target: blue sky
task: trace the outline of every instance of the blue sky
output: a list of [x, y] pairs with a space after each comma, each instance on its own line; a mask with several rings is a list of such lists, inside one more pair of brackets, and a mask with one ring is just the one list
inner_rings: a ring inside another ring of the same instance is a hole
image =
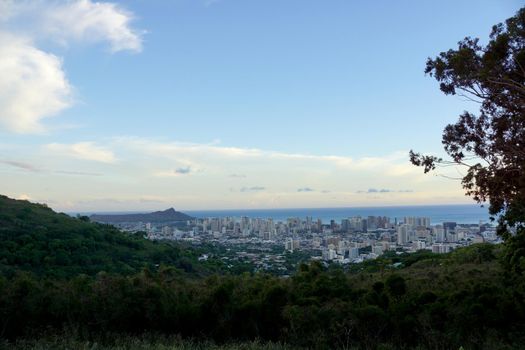
[[[0, 154], [1, 192], [14, 197], [44, 202], [59, 210], [112, 210], [157, 209], [172, 205], [182, 209], [357, 206], [364, 205], [427, 204], [467, 202], [459, 182], [424, 174], [407, 163], [407, 151], [412, 148], [427, 152], [441, 153], [441, 130], [465, 109], [475, 111], [477, 107], [457, 97], [442, 96], [435, 81], [423, 73], [426, 58], [453, 47], [465, 35], [487, 39], [491, 26], [515, 14], [522, 1], [357, 1], [135, 0], [114, 2], [85, 0], [0, 0], [0, 77]], [[458, 176], [462, 169], [446, 169]]]

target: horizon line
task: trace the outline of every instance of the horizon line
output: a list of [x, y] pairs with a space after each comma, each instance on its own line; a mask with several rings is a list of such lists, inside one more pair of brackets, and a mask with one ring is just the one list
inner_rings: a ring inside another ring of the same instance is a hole
[[170, 206], [164, 209], [136, 210], [130, 210], [88, 211], [70, 211], [64, 212], [70, 214], [77, 214], [88, 213], [92, 214], [105, 213], [142, 213], [147, 214], [149, 213], [167, 210], [172, 208], [179, 212], [203, 212], [208, 211], [212, 212], [231, 211], [254, 211], [277, 210], [318, 210], [341, 209], [362, 209], [385, 208], [416, 207], [434, 207], [457, 206], [477, 206], [480, 208], [487, 208], [486, 204], [474, 203], [452, 203], [450, 204], [420, 204], [398, 205], [388, 205], [366, 206], [353, 206], [331, 207], [292, 207], [270, 208], [237, 208], [215, 209], [178, 209], [173, 206]]

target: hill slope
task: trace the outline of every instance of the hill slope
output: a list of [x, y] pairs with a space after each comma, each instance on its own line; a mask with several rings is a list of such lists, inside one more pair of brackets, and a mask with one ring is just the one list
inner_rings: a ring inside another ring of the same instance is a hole
[[11, 199], [5, 196], [0, 196], [0, 275], [11, 275], [17, 270], [30, 271], [37, 274], [59, 277], [69, 277], [81, 273], [93, 275], [100, 271], [125, 274], [135, 273], [145, 266], [153, 267], [159, 264], [166, 264], [181, 268], [192, 273], [196, 267], [202, 273], [202, 268], [196, 266], [198, 253], [191, 249], [183, 249], [178, 245], [153, 242], [146, 240], [138, 235], [130, 236], [122, 233], [112, 226], [89, 222], [86, 218], [74, 218], [62, 213], [58, 214], [44, 205]]
[[[24, 335], [33, 339], [36, 330], [43, 330], [46, 335], [61, 329], [79, 330], [73, 336], [95, 334], [113, 342], [114, 334], [142, 336], [145, 332], [185, 338], [231, 342], [260, 340], [290, 344], [294, 348], [329, 349], [337, 348], [376, 349], [522, 349], [525, 342], [525, 283], [522, 276], [508, 278], [498, 263], [499, 247], [486, 244], [473, 245], [448, 254], [438, 255], [425, 251], [412, 254], [386, 254], [378, 259], [355, 265], [347, 274], [338, 266], [324, 267], [319, 261], [300, 265], [297, 272], [288, 279], [262, 273], [233, 275], [227, 274], [189, 280], [172, 267], [155, 269], [155, 264], [164, 263], [182, 268], [193, 261], [196, 251], [124, 235], [111, 226], [92, 223], [54, 212], [45, 206], [0, 196], [0, 271], [4, 276], [0, 275], [0, 348], [3, 337], [14, 340]], [[19, 274], [18, 270], [32, 271], [36, 274]], [[114, 274], [96, 273], [103, 269]], [[80, 272], [93, 276], [76, 276]], [[399, 268], [392, 267], [394, 263], [401, 263]], [[139, 272], [142, 266], [152, 267]]]

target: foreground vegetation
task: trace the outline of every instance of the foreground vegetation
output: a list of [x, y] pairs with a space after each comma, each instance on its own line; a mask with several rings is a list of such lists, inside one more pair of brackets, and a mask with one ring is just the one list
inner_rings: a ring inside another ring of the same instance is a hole
[[140, 336], [107, 335], [103, 338], [89, 339], [82, 339], [77, 335], [70, 333], [55, 335], [44, 337], [39, 337], [32, 339], [20, 339], [13, 342], [5, 341], [0, 341], [0, 349], [25, 350], [41, 350], [45, 349], [62, 350], [142, 350], [253, 350], [283, 350], [292, 349], [291, 347], [279, 344], [271, 343], [262, 343], [258, 341], [218, 345], [211, 342], [201, 341], [183, 340], [178, 337], [155, 334], [144, 334]]
[[200, 265], [196, 258], [199, 253], [192, 248], [150, 242], [139, 236], [127, 236], [110, 227], [55, 213], [45, 206], [0, 197], [0, 337], [2, 346], [17, 349], [178, 349], [211, 348], [274, 349], [287, 348], [344, 349], [463, 349], [519, 349], [525, 342], [525, 288], [523, 276], [510, 273], [498, 263], [504, 247], [485, 244], [475, 245], [443, 256], [424, 251], [413, 254], [387, 254], [377, 260], [355, 265], [347, 272], [336, 266], [325, 267], [319, 262], [299, 265], [297, 272], [287, 279], [264, 273], [212, 274], [213, 265]]
[[[347, 272], [335, 266], [325, 267], [319, 262], [299, 265], [298, 271], [289, 279], [267, 274], [211, 274], [212, 265], [200, 265], [195, 258], [199, 252], [184, 247], [146, 241], [141, 236], [129, 237], [110, 227], [55, 213], [44, 206], [0, 197], [0, 337], [3, 347], [25, 349], [68, 348], [133, 349], [208, 348], [213, 346], [229, 348], [278, 348], [282, 347], [328, 349], [336, 348], [373, 349], [378, 348], [429, 349], [518, 349], [525, 341], [525, 284], [522, 277], [508, 274], [498, 262], [502, 247], [484, 244], [472, 246], [442, 256], [423, 251], [413, 254], [388, 254], [377, 260], [355, 265]], [[190, 269], [181, 267], [184, 260], [192, 264]]]
[[[286, 279], [264, 274], [229, 276], [215, 275], [200, 279], [189, 279], [181, 275], [172, 267], [164, 266], [153, 272], [146, 268], [137, 274], [125, 276], [101, 272], [94, 276], [82, 275], [66, 280], [38, 276], [24, 271], [0, 280], [0, 326], [3, 338], [21, 348], [68, 348], [68, 342], [73, 342], [75, 348], [91, 344], [105, 334], [130, 335], [121, 345], [109, 342], [106, 348], [139, 348], [149, 341], [142, 335], [153, 332], [163, 335], [164, 339], [192, 339], [219, 344], [239, 343], [248, 344], [253, 341], [281, 343], [294, 347], [325, 349], [338, 348], [406, 348], [453, 349], [462, 346], [466, 349], [519, 349], [525, 342], [525, 284], [506, 279], [497, 260], [497, 247], [481, 244], [440, 257], [424, 254], [409, 266], [401, 269], [381, 268], [375, 273], [369, 267], [360, 272], [347, 273], [335, 268], [325, 269], [319, 262], [301, 266], [293, 277]], [[33, 339], [35, 335], [60, 333], [64, 330], [75, 330], [73, 338], [54, 338], [60, 344], [54, 345], [45, 338], [37, 343], [20, 342], [20, 339]], [[150, 341], [151, 348], [191, 348], [199, 345], [192, 342], [180, 342], [172, 345]]]

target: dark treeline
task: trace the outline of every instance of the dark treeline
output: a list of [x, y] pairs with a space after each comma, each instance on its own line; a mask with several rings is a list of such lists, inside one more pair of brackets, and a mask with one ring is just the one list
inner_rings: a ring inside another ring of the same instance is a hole
[[[128, 236], [109, 226], [91, 223], [85, 218], [74, 218], [54, 212], [45, 206], [0, 197], [0, 339], [15, 341], [45, 334], [60, 334], [65, 330], [81, 337], [97, 339], [108, 334], [138, 336], [153, 333], [219, 343], [259, 341], [285, 343], [291, 346], [317, 349], [346, 348], [373, 349], [377, 348], [482, 349], [519, 349], [525, 342], [525, 287], [523, 275], [500, 264], [507, 248], [487, 244], [475, 245], [443, 256], [422, 251], [412, 254], [389, 253], [376, 260], [353, 265], [346, 272], [335, 266], [325, 267], [320, 263], [302, 264], [291, 278], [282, 278], [266, 274], [230, 274], [216, 261], [201, 263], [197, 260], [199, 252], [194, 248], [145, 240], [140, 235]], [[394, 268], [392, 263], [400, 263], [401, 268]]]
[[517, 349], [525, 343], [525, 290], [523, 282], [505, 277], [496, 260], [494, 246], [482, 245], [467, 248], [436, 260], [428, 255], [405, 269], [347, 273], [335, 268], [326, 269], [319, 263], [301, 265], [294, 277], [285, 279], [263, 274], [231, 276], [212, 276], [200, 279], [188, 279], [171, 267], [162, 266], [154, 272], [146, 268], [138, 274], [126, 276], [101, 272], [94, 276], [80, 275], [68, 280], [36, 276], [27, 272], [18, 273], [9, 278], [0, 278], [0, 329], [2, 338], [14, 339], [38, 333], [70, 329], [86, 337], [111, 333], [140, 335], [146, 332], [156, 332], [188, 338], [225, 342], [255, 340], [281, 342], [294, 346], [320, 349], [327, 348], [401, 348], [458, 349], [461, 345], [466, 349]]

